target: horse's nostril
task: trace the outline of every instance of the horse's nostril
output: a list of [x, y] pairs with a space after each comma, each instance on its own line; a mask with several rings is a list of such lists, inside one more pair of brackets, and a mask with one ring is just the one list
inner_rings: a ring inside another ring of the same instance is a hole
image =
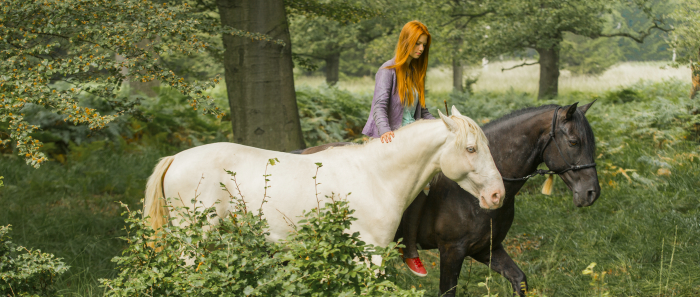
[[496, 192], [492, 194], [491, 199], [494, 204], [499, 204], [501, 197], [500, 193]]
[[587, 191], [587, 197], [589, 202], [593, 202], [596, 198], [596, 192], [594, 190], [591, 190]]

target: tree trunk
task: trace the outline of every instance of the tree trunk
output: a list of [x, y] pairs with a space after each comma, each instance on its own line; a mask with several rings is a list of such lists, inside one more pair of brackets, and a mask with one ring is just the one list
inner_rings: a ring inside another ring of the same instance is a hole
[[453, 90], [455, 91], [462, 92], [464, 91], [463, 80], [463, 69], [461, 63], [461, 62], [457, 57], [453, 57], [452, 61], [453, 73]]
[[325, 60], [326, 64], [325, 74], [327, 85], [331, 86], [335, 85], [339, 80], [339, 61], [340, 53], [334, 53], [327, 56]]
[[538, 99], [544, 99], [556, 97], [558, 94], [558, 79], [560, 74], [559, 67], [559, 44], [555, 44], [550, 48], [546, 49], [540, 48], [535, 48], [539, 55], [540, 75], [539, 86]]
[[217, 0], [222, 25], [246, 31], [266, 34], [274, 39], [281, 39], [287, 45], [283, 46], [271, 42], [253, 41], [249, 38], [227, 35], [223, 35], [225, 79], [231, 112], [234, 142], [260, 148], [281, 151], [290, 151], [305, 147], [298, 114], [292, 69], [291, 44], [286, 14], [282, 0]]

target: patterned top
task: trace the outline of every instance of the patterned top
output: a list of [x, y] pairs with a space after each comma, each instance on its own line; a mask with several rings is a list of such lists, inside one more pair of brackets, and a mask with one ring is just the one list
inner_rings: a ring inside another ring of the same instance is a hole
[[412, 123], [416, 121], [415, 120], [414, 114], [419, 100], [418, 93], [414, 91], [414, 101], [412, 105], [408, 106], [404, 106], [402, 118], [402, 127]]
[[[399, 129], [402, 125], [403, 121], [404, 107], [401, 103], [400, 97], [396, 91], [397, 87], [396, 82], [396, 73], [395, 69], [387, 69], [386, 67], [391, 66], [395, 64], [395, 60], [391, 59], [383, 64], [377, 72], [375, 79], [375, 84], [374, 95], [368, 120], [362, 132], [366, 135], [375, 138], [377, 138], [387, 132]], [[435, 119], [427, 109], [417, 104], [413, 114], [414, 120], [427, 119]]]

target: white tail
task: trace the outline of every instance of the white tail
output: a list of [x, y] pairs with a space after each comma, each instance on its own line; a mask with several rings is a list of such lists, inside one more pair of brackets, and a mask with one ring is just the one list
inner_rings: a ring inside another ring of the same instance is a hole
[[150, 217], [148, 221], [149, 225], [155, 230], [159, 229], [168, 222], [169, 211], [165, 206], [165, 202], [163, 188], [163, 180], [164, 176], [174, 159], [174, 156], [169, 156], [161, 159], [154, 169], [153, 174], [149, 177], [145, 193], [143, 217], [149, 216]]

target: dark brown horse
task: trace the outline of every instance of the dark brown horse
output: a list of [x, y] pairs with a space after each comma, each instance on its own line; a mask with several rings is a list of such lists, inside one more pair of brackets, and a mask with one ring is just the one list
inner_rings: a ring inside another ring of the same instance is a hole
[[[516, 295], [524, 296], [527, 285], [526, 276], [505, 251], [502, 244], [513, 222], [515, 194], [521, 189], [529, 177], [545, 171], [537, 171], [537, 167], [544, 162], [552, 173], [558, 174], [573, 193], [573, 202], [577, 207], [590, 206], [599, 197], [600, 192], [594, 160], [595, 156], [595, 142], [593, 133], [584, 114], [594, 102], [577, 108], [577, 104], [563, 107], [550, 105], [519, 110], [486, 125], [483, 129], [489, 141], [489, 147], [497, 167], [503, 176], [506, 194], [503, 206], [495, 210], [486, 210], [479, 207], [477, 200], [449, 179], [437, 177], [431, 185], [428, 196], [421, 194], [406, 210], [395, 239], [404, 238], [407, 258], [418, 256], [415, 247], [417, 242], [422, 249], [440, 249], [440, 296], [454, 296], [462, 264], [467, 255], [489, 266], [494, 270], [509, 280]], [[418, 236], [408, 236], [412, 232]]]

